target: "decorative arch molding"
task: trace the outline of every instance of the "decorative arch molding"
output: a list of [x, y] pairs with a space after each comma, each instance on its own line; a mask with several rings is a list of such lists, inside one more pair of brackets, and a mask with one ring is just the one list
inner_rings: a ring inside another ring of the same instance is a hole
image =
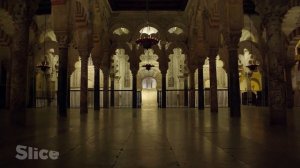
[[295, 48], [297, 44], [300, 39], [300, 27], [299, 27], [295, 29], [287, 36], [287, 37], [286, 41], [288, 45]]
[[174, 49], [179, 48], [182, 50], [182, 54], [188, 55], [188, 50], [189, 52], [187, 45], [185, 43], [181, 42], [171, 42], [169, 45], [167, 50], [166, 53], [168, 55], [172, 54]]
[[82, 28], [87, 26], [87, 14], [85, 9], [81, 2], [77, 1], [75, 3], [75, 21], [77, 28]]
[[[118, 49], [124, 49], [125, 50], [125, 54], [130, 55], [131, 54], [131, 50], [129, 45], [127, 44], [129, 43], [113, 43], [111, 46], [112, 53]], [[111, 57], [114, 55], [110, 55]]]

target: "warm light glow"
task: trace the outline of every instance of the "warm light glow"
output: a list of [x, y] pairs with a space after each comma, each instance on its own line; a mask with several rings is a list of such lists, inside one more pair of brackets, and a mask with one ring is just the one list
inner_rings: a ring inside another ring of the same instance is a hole
[[120, 35], [118, 36], [129, 34], [129, 30], [127, 28], [121, 27], [119, 28], [115, 30], [114, 30], [113, 34]]
[[169, 33], [179, 35], [183, 33], [183, 29], [177, 27], [173, 27], [168, 30]]
[[149, 26], [147, 26], [143, 28], [139, 31], [141, 34], [145, 34], [149, 35], [158, 33], [158, 30], [156, 28]]

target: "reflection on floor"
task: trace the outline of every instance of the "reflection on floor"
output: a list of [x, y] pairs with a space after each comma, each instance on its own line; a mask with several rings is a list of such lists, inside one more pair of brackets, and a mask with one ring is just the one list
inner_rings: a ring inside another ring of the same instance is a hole
[[142, 106], [145, 107], [155, 107], [159, 106], [157, 104], [157, 90], [155, 89], [143, 89], [142, 92]]
[[[228, 109], [220, 109], [218, 114], [211, 114], [208, 109], [201, 111], [194, 109], [161, 109], [146, 107], [140, 110], [128, 109], [112, 109], [97, 111], [90, 110], [87, 115], [80, 116], [78, 109], [69, 110], [69, 120], [57, 120], [55, 109], [36, 109], [28, 111], [28, 127], [21, 129], [12, 128], [7, 125], [7, 115], [5, 111], [0, 112], [0, 129], [1, 133], [0, 140], [0, 167], [85, 167], [148, 168], [173, 168], [177, 167], [198, 168], [211, 168], [218, 167], [231, 168], [242, 167], [265, 168], [300, 167], [300, 120], [299, 109], [295, 109], [288, 114], [289, 124], [286, 128], [278, 127], [271, 127], [268, 122], [268, 115], [265, 108], [243, 107], [241, 120], [228, 117]], [[48, 160], [36, 160], [16, 161], [15, 157], [17, 144], [58, 151], [60, 152], [59, 159], [54, 161]]]

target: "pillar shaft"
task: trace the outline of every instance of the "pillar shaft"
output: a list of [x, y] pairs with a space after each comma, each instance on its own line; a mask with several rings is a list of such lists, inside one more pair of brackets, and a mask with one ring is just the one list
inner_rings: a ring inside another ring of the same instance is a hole
[[28, 56], [29, 28], [29, 19], [27, 15], [29, 6], [26, 2], [20, 2], [15, 5], [20, 5], [20, 11], [14, 11], [20, 13], [15, 15], [15, 32], [13, 39], [13, 52], [11, 56], [11, 77], [10, 104], [10, 108], [11, 118], [13, 123], [19, 125], [24, 125], [26, 121], [26, 111], [27, 85], [26, 87], [27, 81], [27, 76]]
[[70, 108], [71, 104], [70, 100], [70, 96], [71, 92], [70, 94], [71, 90], [71, 76], [69, 73], [68, 76], [67, 83], [68, 81], [67, 86], [67, 108]]
[[287, 90], [287, 95], [286, 100], [287, 108], [293, 108], [294, 104], [294, 97], [293, 92], [292, 81], [291, 68], [289, 68], [293, 66], [292, 65], [290, 66], [287, 68], [286, 67], [286, 71], [285, 75], [286, 74]]
[[95, 66], [94, 69], [94, 110], [100, 110], [100, 73], [99, 69], [100, 71], [99, 67]]
[[137, 72], [132, 72], [132, 106], [133, 108], [137, 108], [138, 107], [137, 104]]
[[216, 63], [217, 49], [210, 49], [209, 63], [210, 81], [210, 104], [211, 112], [218, 112], [218, 101], [217, 84], [217, 80], [216, 67]]
[[184, 106], [187, 107], [188, 107], [189, 98], [188, 95], [189, 95], [188, 92], [188, 78], [185, 74], [184, 79]]
[[268, 90], [269, 102], [271, 118], [271, 124], [282, 125], [286, 125], [286, 87], [284, 77], [284, 63], [283, 58], [284, 60], [283, 53], [283, 41], [281, 29], [282, 19], [274, 10], [274, 14], [268, 16], [266, 24], [267, 42], [268, 50], [269, 48], [268, 55], [268, 67], [269, 85]]
[[162, 73], [162, 107], [160, 108], [166, 108], [167, 104], [166, 103], [166, 79], [167, 81], [166, 76], [166, 72], [164, 73]]
[[34, 61], [32, 61], [33, 60], [31, 57], [31, 60], [32, 64], [31, 62], [28, 67], [29, 80], [28, 81], [29, 88], [28, 93], [28, 98], [29, 98], [28, 102], [28, 106], [29, 108], [33, 108], [36, 107], [36, 74], [35, 65], [33, 63]]
[[80, 113], [87, 113], [88, 111], [88, 104], [87, 100], [88, 96], [88, 59], [89, 53], [85, 51], [86, 52], [80, 52], [81, 58], [81, 76], [80, 93]]
[[67, 112], [68, 86], [68, 69], [67, 71], [68, 63], [68, 48], [66, 47], [62, 47], [60, 48], [59, 49], [59, 63], [58, 82], [58, 94], [57, 98], [58, 112], [60, 117], [65, 117], [67, 116]]
[[204, 108], [204, 86], [203, 82], [204, 84], [203, 75], [203, 65], [200, 65], [198, 69], [198, 109], [203, 110]]
[[105, 108], [109, 108], [109, 74], [108, 72], [104, 72], [104, 76], [103, 81], [104, 79], [103, 83], [104, 81], [103, 92], [103, 107]]
[[[11, 67], [9, 66], [7, 68], [7, 74], [6, 79], [7, 77], [6, 84], [6, 95], [5, 106], [8, 110], [10, 106], [10, 98], [11, 94], [10, 96], [11, 81]], [[9, 65], [11, 64], [11, 59], [9, 59]]]
[[190, 95], [189, 107], [191, 108], [195, 108], [195, 70], [191, 70], [190, 75], [190, 93], [189, 97]]
[[0, 70], [0, 94], [1, 98], [0, 103], [0, 108], [5, 108], [5, 103], [7, 102], [5, 102], [7, 98], [6, 97], [6, 87], [7, 73], [5, 68], [3, 66], [1, 61]]
[[111, 81], [110, 96], [110, 104], [113, 108], [115, 106], [115, 102], [114, 99], [115, 101], [114, 90], [115, 90], [114, 85], [115, 87], [114, 79], [114, 75], [111, 75]]
[[[238, 41], [232, 40], [231, 43], [232, 43], [229, 48], [229, 86], [229, 92], [230, 96], [229, 97], [230, 99], [229, 104], [230, 102], [229, 108], [230, 106], [230, 115], [234, 117], [239, 117], [241, 113], [240, 110], [240, 84], [239, 80], [238, 61]], [[237, 35], [231, 35], [232, 37], [230, 38], [234, 39], [238, 39], [240, 38], [240, 34], [235, 34]]]

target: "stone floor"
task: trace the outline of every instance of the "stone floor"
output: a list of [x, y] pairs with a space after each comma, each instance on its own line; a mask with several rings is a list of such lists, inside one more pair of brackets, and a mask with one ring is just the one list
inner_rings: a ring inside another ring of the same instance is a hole
[[[288, 112], [288, 126], [284, 127], [270, 126], [267, 113], [265, 108], [247, 107], [242, 107], [242, 117], [238, 119], [233, 119], [229, 117], [227, 108], [220, 109], [218, 114], [211, 114], [208, 109], [201, 111], [194, 109], [179, 108], [159, 109], [152, 107], [145, 107], [139, 110], [127, 109], [113, 109], [96, 111], [90, 110], [87, 115], [80, 115], [78, 109], [70, 109], [68, 120], [57, 120], [56, 109], [33, 109], [28, 111], [28, 126], [24, 128], [14, 128], [9, 126], [6, 111], [0, 111], [0, 167], [40, 167], [44, 168], [49, 167], [72, 167], [137, 168], [174, 168], [178, 167], [191, 168], [235, 168], [242, 167], [265, 168], [279, 168], [300, 167], [300, 109], [296, 108]], [[58, 160], [32, 160], [20, 161], [15, 158], [17, 144], [58, 151], [60, 155]]]

